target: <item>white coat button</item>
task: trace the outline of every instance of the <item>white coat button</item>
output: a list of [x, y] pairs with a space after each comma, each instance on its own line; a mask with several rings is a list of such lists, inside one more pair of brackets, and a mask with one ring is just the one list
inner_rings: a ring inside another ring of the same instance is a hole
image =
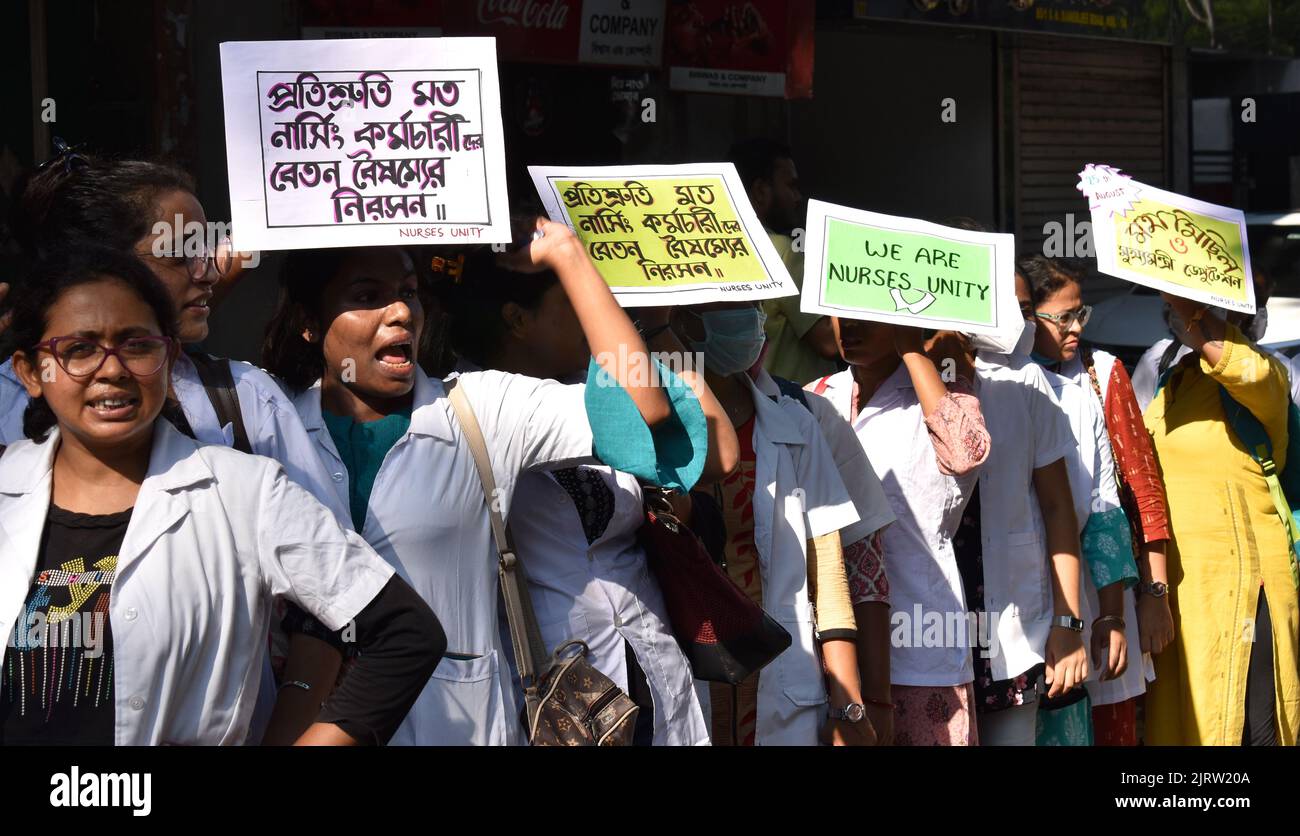
[[137, 711], [142, 710], [145, 704], [144, 699], [138, 696], [130, 697], [129, 704], [132, 709]]
[[337, 482], [341, 482], [343, 478], [343, 474], [341, 472], [337, 472], [332, 475], [333, 480]]
[[136, 608], [132, 607], [128, 607], [124, 612], [124, 618], [128, 621], [133, 621], [138, 617], [138, 612]]

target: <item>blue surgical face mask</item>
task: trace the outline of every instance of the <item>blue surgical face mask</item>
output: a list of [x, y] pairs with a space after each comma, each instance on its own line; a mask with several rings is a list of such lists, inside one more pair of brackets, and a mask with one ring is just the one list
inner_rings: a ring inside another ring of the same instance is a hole
[[748, 370], [758, 360], [765, 341], [764, 325], [767, 317], [760, 309], [750, 306], [740, 308], [708, 311], [703, 313], [689, 312], [699, 318], [704, 325], [706, 337], [703, 341], [692, 341], [692, 348], [696, 351], [703, 353], [707, 369], [719, 375], [727, 376]]

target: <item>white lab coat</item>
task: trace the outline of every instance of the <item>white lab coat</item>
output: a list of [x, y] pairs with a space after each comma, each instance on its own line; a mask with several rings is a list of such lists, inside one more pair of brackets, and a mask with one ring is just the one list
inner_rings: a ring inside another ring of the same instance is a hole
[[[318, 464], [313, 445], [291, 402], [277, 383], [268, 373], [248, 363], [228, 360], [244, 426], [253, 453], [274, 459], [280, 463], [291, 480], [306, 488], [345, 521], [347, 502], [338, 507], [323, 470]], [[234, 438], [232, 424], [221, 425], [192, 360], [181, 352], [172, 367], [172, 386], [180, 406], [198, 441], [230, 447]], [[12, 360], [6, 360], [0, 367], [0, 444], [10, 444], [23, 439], [22, 417], [29, 400], [12, 367]], [[261, 740], [275, 703], [275, 680], [268, 660], [263, 675], [249, 743], [257, 743]]]
[[[816, 420], [859, 519], [841, 531], [842, 545], [846, 547], [870, 536], [894, 522], [896, 518], [874, 469], [847, 420], [827, 398], [806, 389], [804, 395], [807, 408]], [[753, 380], [760, 393], [771, 397], [780, 395], [780, 389], [770, 374], [761, 368]]]
[[[792, 645], [759, 673], [755, 745], [817, 745], [819, 730], [827, 715], [827, 696], [815, 643], [813, 612], [807, 581], [807, 540], [850, 526], [859, 519], [814, 416], [794, 399], [782, 395], [775, 403], [746, 377], [755, 405], [753, 444], [756, 456], [753, 505], [755, 545], [759, 556], [763, 607], [792, 637]], [[711, 711], [707, 683], [700, 683], [698, 689], [707, 717]]]
[[636, 535], [644, 519], [642, 492], [635, 476], [603, 466], [584, 466], [599, 475], [614, 496], [613, 514], [603, 533], [589, 545], [571, 497], [550, 473], [532, 472], [521, 475], [514, 496], [514, 510], [509, 521], [520, 560], [528, 575], [531, 598], [548, 651], [573, 638], [585, 640], [590, 648], [589, 661], [626, 691], [628, 678], [625, 646], [631, 648], [650, 688], [654, 707], [654, 745], [708, 745], [709, 731], [694, 689], [691, 668], [669, 627], [666, 607], [658, 584], [652, 576]]
[[[1078, 444], [1077, 454], [1068, 459], [1072, 493], [1081, 533], [1091, 513], [1101, 513], [1121, 507], [1114, 459], [1104, 415], [1104, 401], [1093, 391], [1089, 374], [1079, 357], [1062, 366], [1060, 374], [1048, 372], [1048, 378], [1068, 419]], [[1100, 670], [1090, 658], [1090, 672], [1086, 684], [1093, 705], [1106, 705], [1121, 702], [1145, 692], [1145, 682], [1154, 679], [1154, 667], [1150, 654], [1141, 654], [1134, 589], [1124, 590], [1124, 614], [1129, 663], [1126, 672], [1116, 680], [1100, 681]], [[1092, 623], [1101, 614], [1097, 589], [1085, 561], [1081, 561], [1081, 616], [1085, 622], [1084, 645], [1091, 649]], [[1098, 350], [1093, 356], [1104, 399], [1114, 357]]]
[[992, 445], [979, 477], [985, 610], [996, 617], [996, 646], [990, 656], [994, 680], [1011, 679], [1043, 661], [1054, 610], [1045, 528], [1033, 485], [1033, 470], [1074, 455], [1075, 439], [1042, 369], [1025, 355], [979, 352], [975, 361], [977, 393]]
[[890, 670], [892, 684], [919, 687], [952, 687], [973, 681], [972, 635], [967, 636], [963, 617], [961, 631], [942, 643], [915, 642], [910, 636], [920, 636], [924, 619], [934, 613], [948, 624], [953, 614], [965, 617], [967, 606], [962, 581], [951, 541], [976, 484], [978, 468], [959, 477], [941, 473], [919, 399], [906, 366], [901, 363], [861, 408], [852, 425], [848, 424], [855, 384], [850, 370], [827, 377], [825, 395], [853, 434], [853, 441], [885, 474], [889, 501], [900, 519], [884, 533], [883, 548], [890, 566], [891, 623], [904, 628], [908, 640], [892, 644]]
[[[488, 745], [525, 743], [498, 617], [498, 561], [480, 480], [441, 381], [430, 379], [417, 368], [410, 427], [389, 451], [376, 476], [362, 535], [424, 599], [440, 618], [447, 636], [447, 653], [390, 744], [396, 745]], [[584, 404], [585, 387], [486, 370], [458, 377], [480, 424], [491, 457], [502, 514], [509, 515], [520, 473], [592, 462], [592, 435]], [[293, 399], [332, 487], [333, 507], [347, 508], [349, 476], [322, 417], [319, 382]], [[339, 516], [351, 528], [350, 514]]]
[[[109, 613], [114, 645], [115, 745], [193, 745], [240, 744], [246, 740], [267, 650], [267, 635], [274, 596], [286, 596], [333, 630], [341, 629], [377, 595], [394, 573], [359, 537], [340, 528], [332, 514], [269, 459], [244, 455], [220, 446], [198, 444], [163, 420], [156, 421], [148, 473], [141, 486], [120, 552]], [[56, 428], [43, 444], [25, 441], [12, 445], [0, 460], [0, 634], [9, 640], [31, 586], [51, 495], [53, 458], [60, 438]]]

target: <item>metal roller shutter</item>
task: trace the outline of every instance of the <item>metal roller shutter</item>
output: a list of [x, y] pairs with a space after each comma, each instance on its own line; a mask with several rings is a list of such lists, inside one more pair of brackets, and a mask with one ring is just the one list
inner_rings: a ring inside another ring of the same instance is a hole
[[1044, 36], [1019, 36], [1013, 54], [1014, 214], [1019, 247], [1024, 251], [1040, 251], [1044, 224], [1052, 220], [1064, 224], [1066, 215], [1072, 213], [1076, 223], [1088, 217], [1087, 205], [1076, 188], [1078, 171], [1088, 162], [1110, 164], [1151, 185], [1166, 187], [1169, 171], [1167, 71], [1167, 50], [1159, 46]]

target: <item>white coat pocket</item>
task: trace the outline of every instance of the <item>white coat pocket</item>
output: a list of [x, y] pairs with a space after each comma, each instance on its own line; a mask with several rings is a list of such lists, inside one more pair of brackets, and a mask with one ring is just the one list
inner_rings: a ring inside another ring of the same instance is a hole
[[1045, 545], [1042, 538], [1036, 531], [1010, 533], [1007, 538], [1005, 558], [1010, 580], [1011, 601], [1019, 612], [1022, 621], [1037, 621], [1052, 611], [1053, 606]]
[[[789, 632], [793, 640], [792, 644], [769, 665], [780, 678], [782, 689], [787, 699], [796, 706], [805, 707], [820, 705], [827, 701], [821, 666], [816, 653], [801, 649], [801, 637], [813, 635], [812, 622], [802, 622], [792, 619], [779, 619], [779, 623]], [[769, 674], [766, 668], [759, 676]]]
[[496, 652], [490, 651], [484, 655], [472, 658], [445, 657], [440, 661], [403, 725], [403, 732], [409, 728], [409, 734], [395, 736], [392, 743], [409, 745], [499, 745], [506, 744]]

